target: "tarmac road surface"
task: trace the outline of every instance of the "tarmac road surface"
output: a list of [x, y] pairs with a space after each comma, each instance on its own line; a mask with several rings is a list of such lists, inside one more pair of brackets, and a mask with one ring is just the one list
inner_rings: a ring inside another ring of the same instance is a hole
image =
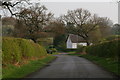
[[84, 58], [76, 56], [72, 56], [64, 54], [60, 54], [58, 55], [54, 55], [58, 57], [56, 60], [48, 64], [49, 66], [46, 67], [26, 77], [27, 78], [115, 78], [115, 76], [112, 76], [114, 75], [104, 70], [100, 67], [88, 60]]

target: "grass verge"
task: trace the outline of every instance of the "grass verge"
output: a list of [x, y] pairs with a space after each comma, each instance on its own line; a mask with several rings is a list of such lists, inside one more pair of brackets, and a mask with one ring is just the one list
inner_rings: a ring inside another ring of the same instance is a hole
[[42, 68], [48, 64], [48, 63], [56, 58], [55, 56], [48, 56], [44, 58], [39, 60], [31, 61], [27, 64], [23, 65], [19, 67], [11, 65], [10, 65], [6, 68], [3, 69], [3, 80], [5, 80], [14, 79], [14, 80], [18, 78], [22, 78], [33, 72], [37, 71], [38, 69]]
[[115, 61], [109, 58], [103, 58], [95, 56], [93, 56], [86, 54], [88, 55], [74, 54], [70, 54], [68, 55], [73, 55], [86, 58], [87, 59], [102, 67], [106, 70], [115, 74], [119, 76], [120, 76], [120, 71], [119, 73], [120, 67], [119, 68], [120, 65], [118, 61]]

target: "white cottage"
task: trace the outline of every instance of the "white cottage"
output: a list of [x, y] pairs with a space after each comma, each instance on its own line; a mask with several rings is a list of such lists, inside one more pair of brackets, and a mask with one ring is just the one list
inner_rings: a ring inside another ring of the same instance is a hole
[[83, 38], [77, 35], [71, 34], [69, 34], [66, 42], [66, 45], [68, 49], [76, 49], [77, 47], [77, 45], [87, 46], [87, 44]]

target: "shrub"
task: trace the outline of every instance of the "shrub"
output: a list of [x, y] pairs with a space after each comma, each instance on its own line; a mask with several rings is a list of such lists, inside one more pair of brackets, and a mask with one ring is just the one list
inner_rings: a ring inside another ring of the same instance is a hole
[[118, 50], [120, 49], [120, 45], [119, 47], [120, 43], [120, 40], [114, 40], [112, 41], [106, 42], [94, 45], [86, 47], [86, 52], [89, 54], [96, 56], [102, 57], [111, 58], [115, 60], [118, 60], [119, 54], [120, 54]]
[[79, 45], [77, 47], [76, 53], [80, 53], [84, 52], [85, 48], [85, 46]]
[[22, 62], [22, 59], [26, 58], [29, 59], [35, 57], [35, 58], [47, 55], [47, 53], [45, 49], [41, 46], [40, 45], [35, 43], [32, 41], [20, 38], [9, 38], [11, 37], [7, 38], [9, 37], [4, 37], [3, 39], [2, 50], [3, 55], [2, 53], [3, 64], [9, 64], [18, 62]]
[[65, 42], [64, 42], [60, 44], [56, 47], [58, 49], [56, 50], [63, 51], [67, 51], [66, 44]]

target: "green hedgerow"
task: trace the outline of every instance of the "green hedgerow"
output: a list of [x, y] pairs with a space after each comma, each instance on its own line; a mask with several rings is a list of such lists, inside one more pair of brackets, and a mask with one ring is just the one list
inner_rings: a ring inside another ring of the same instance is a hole
[[91, 55], [102, 57], [111, 58], [115, 60], [118, 60], [118, 58], [120, 54], [119, 53], [120, 45], [119, 47], [120, 43], [120, 40], [112, 40], [114, 41], [110, 41], [98, 44], [86, 47], [86, 52]]
[[39, 57], [47, 55], [47, 53], [45, 49], [41, 46], [40, 45], [35, 43], [32, 41], [26, 39], [18, 38], [4, 37], [3, 36], [2, 51], [3, 55], [2, 53], [3, 62], [4, 66], [5, 64], [9, 64], [17, 62], [22, 62], [23, 57], [24, 58]]

